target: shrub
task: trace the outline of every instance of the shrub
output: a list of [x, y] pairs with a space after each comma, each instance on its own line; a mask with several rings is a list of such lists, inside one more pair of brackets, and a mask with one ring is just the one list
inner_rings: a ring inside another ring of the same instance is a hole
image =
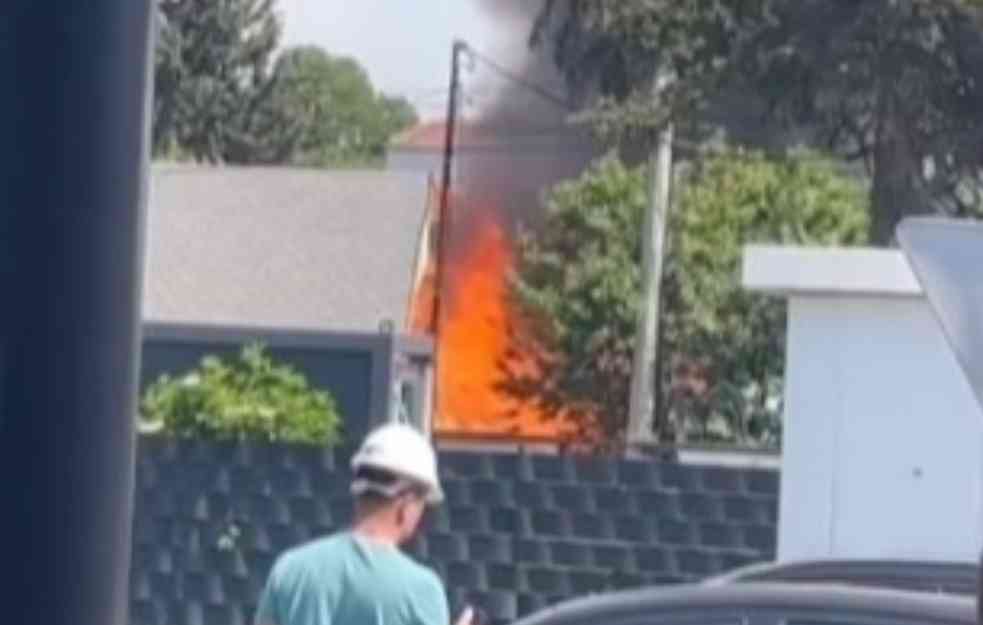
[[[699, 161], [680, 175], [668, 226], [659, 351], [662, 372], [655, 432], [660, 441], [775, 446], [779, 441], [785, 333], [785, 303], [780, 299], [746, 291], [740, 282], [743, 247], [750, 243], [821, 246], [864, 244], [868, 221], [866, 191], [861, 183], [838, 170], [833, 162], [813, 153], [796, 153], [781, 157], [729, 149]], [[575, 422], [583, 432], [599, 433], [609, 447], [624, 444], [641, 288], [641, 236], [648, 199], [645, 171], [605, 157], [578, 178], [560, 183], [547, 195], [547, 222], [522, 240], [512, 289], [521, 310], [529, 319], [527, 334], [515, 340], [516, 354], [544, 354], [533, 373], [505, 362], [504, 390], [557, 418]]]
[[333, 445], [340, 442], [341, 421], [334, 398], [327, 392], [311, 388], [304, 376], [287, 365], [276, 363], [259, 343], [245, 347], [237, 358], [222, 359], [214, 356], [205, 356], [199, 367], [179, 377], [162, 376], [145, 393], [141, 402], [141, 417], [163, 433], [177, 437], [216, 440], [244, 440]]

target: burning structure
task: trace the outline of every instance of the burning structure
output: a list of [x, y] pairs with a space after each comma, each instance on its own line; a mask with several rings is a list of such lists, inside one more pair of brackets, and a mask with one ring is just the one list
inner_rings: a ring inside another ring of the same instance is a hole
[[[477, 79], [485, 86], [495, 78], [495, 98], [473, 111], [464, 105], [454, 133], [446, 223], [440, 225], [438, 207], [445, 143], [445, 121], [425, 123], [404, 133], [390, 145], [388, 168], [432, 173], [430, 224], [423, 249], [433, 251], [441, 243], [442, 254], [428, 254], [411, 307], [411, 331], [435, 335], [437, 362], [435, 432], [446, 438], [464, 438], [559, 441], [566, 434], [566, 426], [501, 389], [504, 362], [510, 361], [512, 366], [533, 367], [533, 359], [517, 351], [511, 336], [525, 323], [510, 296], [510, 274], [514, 266], [519, 232], [540, 227], [544, 214], [542, 195], [556, 182], [579, 175], [595, 153], [586, 129], [569, 125], [563, 80], [552, 72], [550, 62], [529, 53], [526, 41], [540, 2], [485, 2], [508, 36], [513, 55], [501, 63], [519, 71], [513, 74], [490, 62], [490, 76], [464, 77], [458, 96], [466, 106], [470, 87]], [[439, 302], [437, 315], [432, 306]]]
[[[435, 334], [438, 363], [435, 431], [444, 436], [556, 441], [564, 432], [563, 424], [516, 400], [500, 389], [506, 358], [522, 366], [523, 354], [515, 352], [512, 336], [524, 323], [509, 295], [510, 274], [514, 266], [518, 234], [524, 229], [537, 227], [543, 217], [542, 194], [557, 181], [577, 175], [590, 158], [589, 144], [570, 135], [532, 135], [506, 127], [466, 125], [458, 136], [443, 244], [443, 272], [438, 283], [437, 254], [430, 253], [418, 281], [410, 318], [411, 331]], [[412, 169], [433, 164], [443, 148], [443, 124], [429, 124], [405, 134], [391, 149], [390, 168]], [[439, 179], [434, 179], [429, 214], [431, 218], [424, 249], [434, 250], [438, 242], [437, 200]], [[439, 319], [434, 320], [434, 302], [440, 298]]]

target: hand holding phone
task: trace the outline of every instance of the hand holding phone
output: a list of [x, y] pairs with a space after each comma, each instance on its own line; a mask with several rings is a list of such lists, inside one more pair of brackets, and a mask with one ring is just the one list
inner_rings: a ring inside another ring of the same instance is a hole
[[479, 625], [475, 620], [475, 614], [474, 609], [470, 606], [466, 606], [460, 615], [454, 625]]

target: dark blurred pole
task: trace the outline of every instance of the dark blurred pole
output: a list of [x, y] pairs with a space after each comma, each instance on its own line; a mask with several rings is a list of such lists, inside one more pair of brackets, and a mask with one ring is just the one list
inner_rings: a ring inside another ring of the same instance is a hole
[[147, 167], [147, 135], [151, 0], [7, 0], [0, 4], [0, 232], [0, 362], [5, 367], [0, 378], [0, 560], [3, 622], [28, 625], [123, 625], [126, 621], [134, 474], [134, 419], [139, 341], [139, 303], [142, 273], [142, 235]]
[[977, 595], [976, 599], [977, 615], [977, 625], [983, 625], [983, 555], [981, 555], [979, 567], [977, 571]]

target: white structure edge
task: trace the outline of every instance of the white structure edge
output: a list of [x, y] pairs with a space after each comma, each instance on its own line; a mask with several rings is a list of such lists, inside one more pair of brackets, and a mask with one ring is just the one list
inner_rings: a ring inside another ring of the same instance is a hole
[[745, 249], [742, 284], [750, 290], [788, 298], [782, 478], [779, 511], [778, 559], [875, 558], [976, 561], [983, 539], [983, 414], [905, 257], [899, 250], [788, 248], [752, 246]]
[[919, 297], [923, 292], [902, 253], [895, 250], [856, 248], [801, 248], [770, 246], [747, 246], [743, 260], [743, 283], [746, 288], [756, 291], [784, 295], [824, 294], [831, 295], [859, 295]]

